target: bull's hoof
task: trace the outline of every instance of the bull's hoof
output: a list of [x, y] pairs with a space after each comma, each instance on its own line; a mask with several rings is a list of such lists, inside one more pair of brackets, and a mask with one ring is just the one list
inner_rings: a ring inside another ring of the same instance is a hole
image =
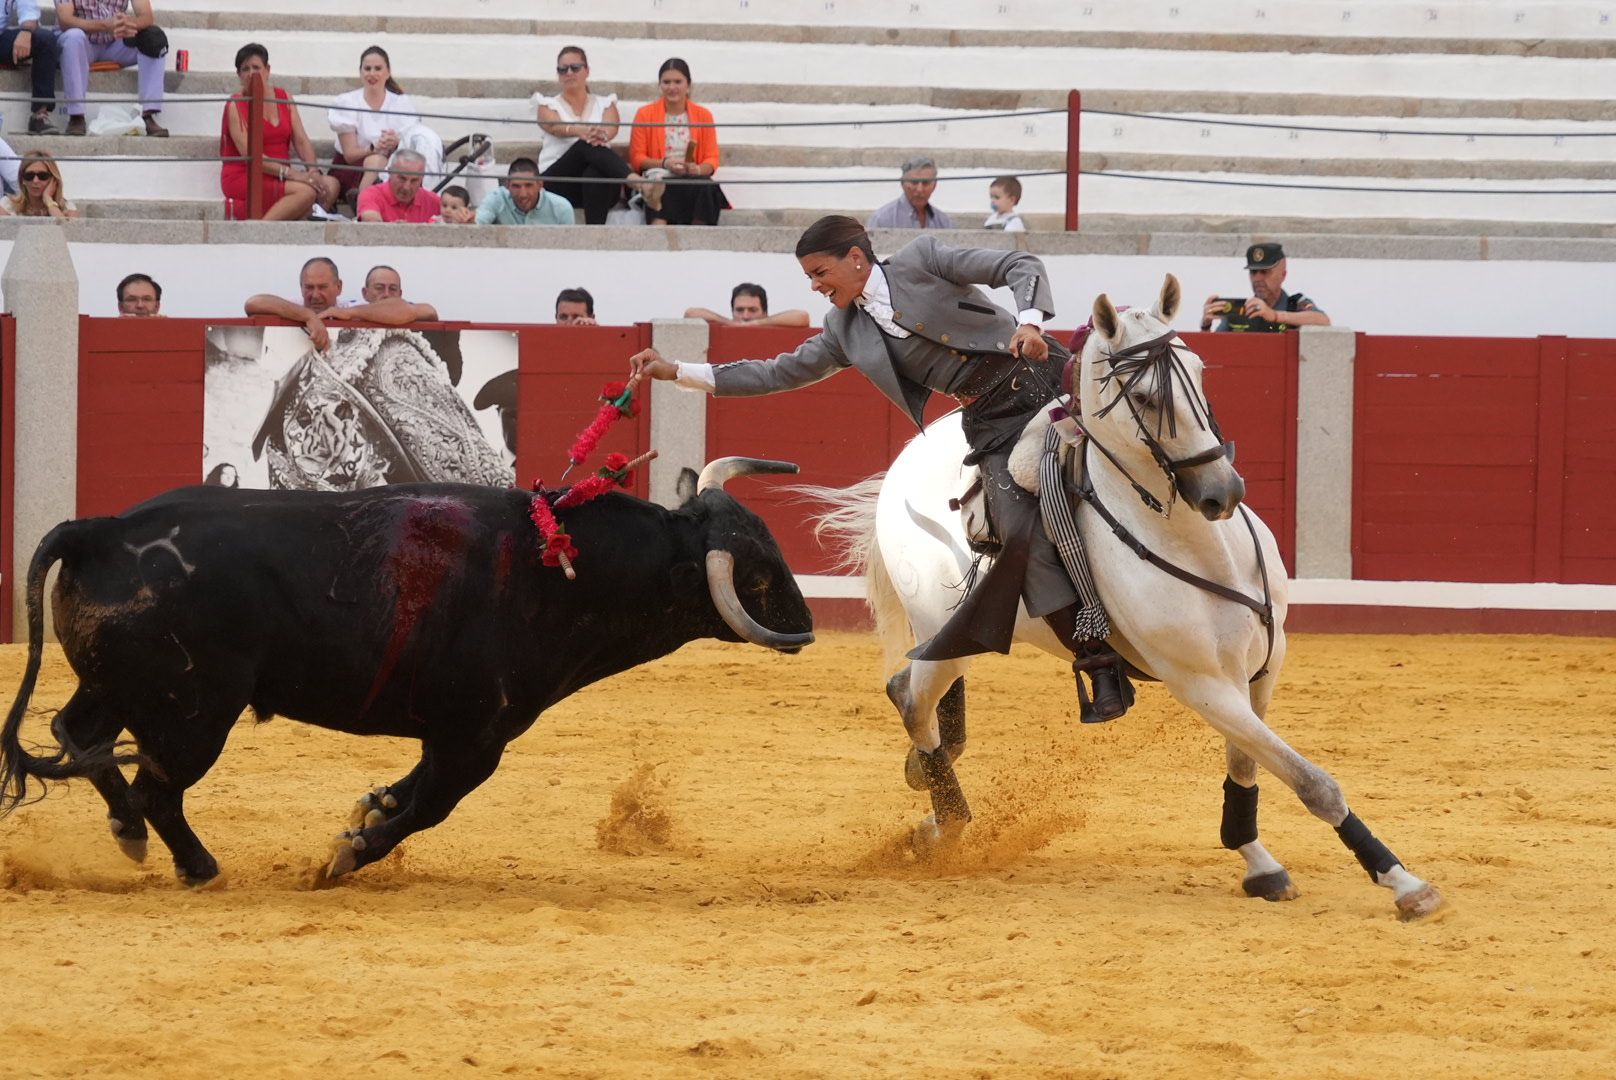
[[1395, 902], [1400, 921], [1407, 922], [1423, 919], [1445, 909], [1445, 900], [1435, 887], [1427, 883], [1419, 888], [1403, 896], [1397, 898]]
[[177, 878], [187, 887], [196, 888], [206, 885], [218, 877], [219, 869], [216, 861], [209, 854], [205, 856], [194, 865], [187, 867], [176, 863], [175, 870]]
[[367, 843], [360, 830], [354, 829], [338, 835], [333, 842], [331, 857], [324, 871], [324, 879], [330, 881], [352, 872], [358, 868], [358, 854], [366, 849]]
[[911, 839], [911, 846], [917, 858], [923, 862], [931, 862], [957, 847], [967, 822], [953, 818], [939, 824], [934, 814], [928, 814], [916, 827]]
[[355, 829], [370, 827], [383, 823], [398, 806], [398, 801], [386, 785], [377, 787], [359, 798], [350, 814], [349, 825]]
[[126, 857], [137, 863], [144, 863], [148, 854], [148, 839], [145, 829], [126, 826], [118, 818], [108, 818], [110, 830], [120, 849]]
[[1297, 898], [1299, 891], [1295, 886], [1286, 870], [1280, 870], [1248, 877], [1242, 881], [1242, 888], [1246, 896], [1253, 898], [1260, 898], [1270, 902], [1287, 901]]

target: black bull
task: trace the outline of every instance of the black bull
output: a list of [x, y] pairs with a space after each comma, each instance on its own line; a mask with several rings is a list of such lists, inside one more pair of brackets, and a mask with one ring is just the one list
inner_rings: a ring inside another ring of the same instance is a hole
[[[64, 522], [44, 538], [31, 563], [27, 585], [29, 652], [22, 684], [0, 735], [0, 817], [28, 798], [30, 782], [87, 777], [107, 802], [114, 835], [133, 858], [145, 856], [147, 821], [169, 847], [180, 878], [194, 884], [214, 878], [219, 867], [183, 817], [183, 794], [213, 766], [237, 717], [249, 706], [263, 720], [277, 714], [343, 732], [420, 739], [422, 758], [406, 777], [361, 799], [351, 829], [339, 838], [327, 875], [336, 876], [381, 858], [409, 834], [436, 824], [496, 769], [507, 742], [524, 732], [544, 709], [591, 683], [709, 637], [795, 651], [812, 639], [811, 614], [764, 522], [721, 489], [726, 478], [748, 472], [795, 472], [787, 464], [725, 458], [704, 469], [698, 491], [675, 512], [614, 492], [560, 515], [580, 554], [576, 581], [543, 562], [527, 492], [450, 484], [401, 485], [348, 494], [279, 493], [204, 487], [175, 490], [116, 517]], [[23, 749], [18, 734], [42, 663], [44, 578], [58, 559], [62, 568], [53, 594], [55, 626], [80, 686], [52, 722], [59, 750], [38, 756]], [[116, 739], [127, 728], [139, 753], [119, 752]], [[117, 767], [137, 764], [132, 783]]]

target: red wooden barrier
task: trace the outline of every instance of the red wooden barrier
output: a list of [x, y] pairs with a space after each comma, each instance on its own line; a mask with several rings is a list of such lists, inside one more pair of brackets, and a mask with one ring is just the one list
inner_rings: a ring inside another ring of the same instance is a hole
[[1273, 530], [1287, 568], [1294, 568], [1296, 491], [1295, 486], [1299, 336], [1293, 333], [1269, 334], [1188, 333], [1182, 336], [1204, 361], [1203, 384], [1225, 437], [1237, 442], [1236, 466], [1247, 485], [1246, 502]]
[[1477, 581], [1568, 581], [1616, 583], [1616, 518], [1600, 496], [1616, 477], [1616, 444], [1609, 410], [1616, 393], [1616, 347], [1606, 340], [1358, 337], [1355, 390], [1353, 557], [1356, 578]]
[[[207, 325], [251, 325], [254, 320], [104, 319], [81, 318], [78, 490], [77, 511], [81, 516], [114, 514], [174, 487], [201, 483], [203, 458], [204, 340]], [[649, 327], [607, 328], [527, 326], [478, 328], [518, 332], [518, 481], [523, 487], [540, 478], [553, 485], [559, 483], [573, 437], [595, 417], [602, 385], [626, 375], [626, 357], [649, 341]], [[618, 422], [585, 469], [574, 470], [571, 480], [598, 466], [605, 453], [616, 449], [633, 457], [649, 447], [649, 416], [644, 409], [635, 421]], [[648, 493], [647, 473], [639, 471], [633, 490], [642, 497]], [[463, 324], [417, 324], [416, 329], [466, 329]]]
[[14, 412], [16, 319], [10, 315], [0, 315], [0, 642], [12, 641], [12, 575], [15, 477]]

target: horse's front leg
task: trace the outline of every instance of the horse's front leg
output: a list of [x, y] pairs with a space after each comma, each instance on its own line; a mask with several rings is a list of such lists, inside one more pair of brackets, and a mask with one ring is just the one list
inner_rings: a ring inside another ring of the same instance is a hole
[[887, 683], [887, 694], [899, 712], [912, 744], [906, 760], [905, 774], [910, 787], [930, 792], [933, 812], [917, 826], [913, 842], [917, 854], [927, 858], [939, 848], [956, 840], [972, 817], [953, 765], [965, 747], [965, 673], [970, 663], [965, 658], [945, 661], [917, 661], [896, 673]]
[[1339, 785], [1326, 771], [1304, 758], [1269, 729], [1252, 709], [1245, 689], [1205, 676], [1186, 685], [1181, 699], [1198, 710], [1230, 743], [1288, 785], [1311, 813], [1328, 823], [1376, 883], [1392, 890], [1399, 915], [1404, 920], [1419, 918], [1437, 910], [1443, 902], [1439, 891], [1410, 872], [1349, 808]]
[[1247, 896], [1276, 901], [1295, 899], [1298, 893], [1287, 871], [1265, 848], [1258, 838], [1257, 816], [1258, 804], [1257, 763], [1231, 740], [1226, 745], [1227, 774], [1223, 786], [1224, 794], [1220, 838], [1225, 847], [1239, 853], [1246, 862], [1246, 871], [1241, 887]]

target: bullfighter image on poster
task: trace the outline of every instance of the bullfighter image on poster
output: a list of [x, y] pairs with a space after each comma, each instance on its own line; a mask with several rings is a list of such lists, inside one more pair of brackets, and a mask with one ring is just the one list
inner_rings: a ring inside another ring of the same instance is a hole
[[335, 334], [328, 352], [317, 351], [301, 328], [220, 326], [207, 328], [203, 476], [232, 465], [242, 487], [288, 490], [349, 491], [384, 484], [423, 481], [456, 481], [501, 486], [514, 482], [514, 450], [508, 447], [498, 410], [475, 407], [474, 392], [499, 375], [515, 376], [517, 353], [516, 335], [503, 331], [452, 331], [431, 336], [405, 329], [345, 329]]

